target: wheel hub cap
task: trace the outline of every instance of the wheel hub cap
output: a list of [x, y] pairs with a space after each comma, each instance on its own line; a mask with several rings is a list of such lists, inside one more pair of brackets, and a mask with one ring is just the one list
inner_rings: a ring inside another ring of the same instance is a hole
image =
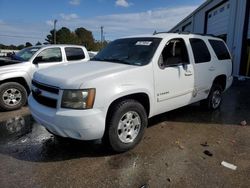
[[217, 90], [213, 93], [212, 102], [213, 108], [217, 108], [220, 104], [221, 100], [221, 92]]
[[117, 131], [118, 136], [121, 142], [122, 141], [124, 143], [130, 143], [134, 141], [138, 134], [140, 130], [141, 126], [141, 121], [140, 117], [138, 113], [133, 111], [130, 111], [123, 115], [119, 122], [118, 128]]
[[12, 88], [11, 89], [7, 89], [3, 94], [2, 99], [5, 104], [9, 106], [14, 106], [19, 104], [22, 98], [21, 93], [18, 89]]

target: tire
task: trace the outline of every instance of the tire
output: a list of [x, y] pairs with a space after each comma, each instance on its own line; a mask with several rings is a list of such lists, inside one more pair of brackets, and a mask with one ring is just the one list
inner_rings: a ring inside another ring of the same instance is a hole
[[6, 83], [2, 83], [4, 84], [0, 85], [0, 107], [2, 110], [9, 111], [18, 109], [25, 105], [27, 101], [27, 92], [25, 88], [21, 85], [19, 83], [13, 82], [8, 82]]
[[135, 147], [139, 143], [143, 136], [145, 129], [147, 126], [148, 121], [146, 112], [143, 106], [135, 100], [129, 99], [121, 102], [117, 104], [112, 108], [108, 119], [104, 136], [103, 141], [110, 146], [113, 151], [118, 152], [124, 152], [129, 150]]
[[209, 110], [215, 110], [219, 108], [222, 102], [222, 91], [223, 91], [221, 86], [218, 84], [213, 84], [212, 88], [211, 88], [209, 93], [208, 98], [202, 101], [201, 100], [201, 104], [207, 108]]

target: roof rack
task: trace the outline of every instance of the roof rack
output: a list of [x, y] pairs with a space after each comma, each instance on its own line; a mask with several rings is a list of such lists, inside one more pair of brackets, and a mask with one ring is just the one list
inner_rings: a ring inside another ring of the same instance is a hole
[[161, 32], [157, 32], [156, 29], [153, 34], [154, 35], [166, 33], [170, 33], [171, 32], [165, 31]]
[[213, 34], [209, 34], [195, 33], [191, 33], [193, 34], [202, 36], [206, 36], [217, 37], [217, 36]]
[[183, 34], [187, 35], [192, 34], [196, 35], [205, 36], [218, 37], [212, 34], [207, 34], [197, 33], [193, 33], [188, 31], [176, 32], [166, 32], [168, 31], [160, 32], [156, 32], [156, 31], [152, 34], [154, 35], [166, 33], [172, 33]]

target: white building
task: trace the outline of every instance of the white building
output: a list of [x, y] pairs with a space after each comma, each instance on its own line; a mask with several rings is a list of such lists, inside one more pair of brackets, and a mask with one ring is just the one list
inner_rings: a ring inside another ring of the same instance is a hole
[[236, 76], [241, 76], [250, 77], [250, 10], [250, 0], [208, 0], [199, 7], [192, 13], [170, 30], [170, 32], [184, 32], [186, 31], [194, 33], [208, 34], [212, 34], [220, 37], [224, 39], [227, 43], [232, 55], [233, 59], [234, 70], [233, 74]]
[[20, 50], [12, 50], [4, 49], [0, 49], [0, 57], [3, 56], [7, 56], [9, 52], [10, 53], [16, 53]]

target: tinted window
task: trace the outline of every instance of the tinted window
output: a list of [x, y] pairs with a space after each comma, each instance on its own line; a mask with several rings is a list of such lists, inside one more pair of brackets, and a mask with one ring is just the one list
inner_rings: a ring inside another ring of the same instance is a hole
[[83, 48], [75, 48], [67, 47], [65, 48], [66, 56], [68, 61], [80, 60], [85, 58], [85, 55], [83, 50], [81, 49]]
[[133, 38], [119, 39], [114, 41], [110, 43], [100, 52], [91, 60], [102, 61], [106, 61], [114, 63], [128, 64], [131, 65], [142, 66], [148, 64], [151, 60], [159, 44], [162, 39], [154, 37], [148, 37], [144, 38]]
[[224, 43], [224, 42], [216, 40], [209, 40], [209, 42], [211, 45], [218, 59], [221, 60], [231, 59], [230, 55]]
[[204, 41], [200, 39], [198, 39], [192, 38], [194, 39], [190, 39], [191, 46], [193, 51], [195, 62], [196, 63], [200, 63], [209, 62], [211, 60], [211, 56], [209, 51]]
[[35, 59], [35, 61], [41, 63], [58, 62], [62, 61], [62, 57], [60, 48], [48, 48], [50, 49], [46, 49], [41, 52]]

